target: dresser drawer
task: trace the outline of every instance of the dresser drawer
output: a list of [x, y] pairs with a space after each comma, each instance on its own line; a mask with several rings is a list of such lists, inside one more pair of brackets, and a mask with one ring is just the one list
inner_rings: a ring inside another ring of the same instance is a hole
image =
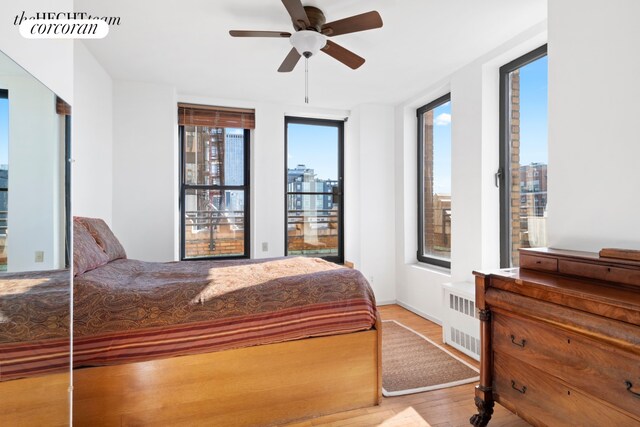
[[558, 270], [560, 273], [606, 281], [622, 283], [630, 285], [640, 286], [640, 270], [595, 264], [586, 263], [577, 261], [563, 260], [559, 260]]
[[[494, 313], [492, 337], [495, 351], [511, 356], [561, 379], [579, 389], [607, 401], [640, 417], [640, 398], [631, 392], [640, 392], [640, 351], [636, 354], [610, 348], [603, 344], [575, 333], [542, 323], [526, 319], [513, 314]], [[627, 381], [633, 384], [632, 390], [627, 390]]]
[[637, 426], [640, 421], [630, 417], [601, 401], [564, 384], [552, 376], [517, 359], [495, 352], [494, 357], [494, 396], [498, 402], [534, 425], [545, 426]]
[[520, 255], [520, 267], [525, 268], [549, 272], [557, 272], [558, 268], [558, 260], [555, 258], [550, 258], [539, 256], [529, 255], [522, 253]]

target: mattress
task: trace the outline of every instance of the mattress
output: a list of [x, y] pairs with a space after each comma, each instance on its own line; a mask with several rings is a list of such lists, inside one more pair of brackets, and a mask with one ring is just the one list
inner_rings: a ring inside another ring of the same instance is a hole
[[201, 353], [328, 335], [342, 334], [371, 329], [375, 324], [377, 312], [372, 290], [360, 272], [333, 264], [320, 259], [299, 257], [261, 260], [209, 261], [185, 261], [169, 263], [156, 263], [119, 259], [74, 278], [74, 367], [102, 366], [150, 360], [168, 357]]
[[69, 350], [70, 318], [70, 273], [66, 270], [48, 271], [0, 275], [0, 381], [4, 381], [50, 373], [69, 371], [70, 364]]

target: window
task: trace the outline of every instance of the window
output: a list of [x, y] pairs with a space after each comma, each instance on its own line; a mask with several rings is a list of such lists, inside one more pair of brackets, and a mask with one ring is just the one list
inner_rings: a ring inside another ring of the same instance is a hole
[[450, 93], [418, 109], [418, 248], [417, 259], [422, 262], [450, 268], [451, 261], [451, 110]]
[[344, 121], [291, 117], [285, 117], [286, 171], [286, 220], [286, 255], [321, 257], [330, 261], [340, 263], [344, 262], [343, 217], [343, 155]]
[[250, 130], [253, 126], [253, 112], [180, 104], [179, 109], [179, 129], [181, 152], [180, 173], [181, 201], [181, 259], [249, 257], [249, 152]]
[[518, 248], [543, 247], [547, 245], [546, 222], [548, 145], [547, 140], [547, 49], [545, 45], [507, 64], [500, 68], [500, 168], [498, 175], [500, 179], [501, 253], [501, 267], [506, 268], [518, 266]]
[[7, 241], [8, 211], [8, 154], [9, 122], [9, 114], [8, 91], [5, 89], [0, 89], [0, 272], [7, 270], [7, 249], [6, 245]]

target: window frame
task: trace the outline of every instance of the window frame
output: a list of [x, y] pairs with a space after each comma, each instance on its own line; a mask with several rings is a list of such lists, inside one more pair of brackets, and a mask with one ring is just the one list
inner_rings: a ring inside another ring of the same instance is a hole
[[504, 65], [499, 70], [499, 167], [495, 181], [499, 183], [500, 215], [500, 268], [511, 268], [512, 241], [511, 236], [511, 194], [509, 190], [512, 184], [510, 167], [512, 154], [510, 136], [510, 108], [511, 102], [508, 96], [510, 82], [508, 74], [548, 55], [547, 43]]
[[[5, 232], [6, 233], [8, 229], [8, 193], [9, 195], [8, 180], [7, 182], [7, 186], [5, 187], [0, 187], [0, 192], [6, 193], [7, 201], [7, 216], [5, 219], [6, 228]], [[9, 90], [7, 89], [1, 89], [0, 87], [0, 99], [4, 99], [9, 100]], [[8, 267], [8, 261], [7, 259], [7, 264], [4, 265]], [[7, 145], [7, 151], [9, 147]], [[9, 131], [7, 128], [7, 132]], [[6, 238], [6, 234], [5, 234], [5, 238]]]
[[424, 151], [424, 115], [427, 111], [432, 110], [448, 102], [451, 102], [451, 92], [440, 97], [417, 109], [417, 151], [418, 155], [417, 162], [418, 169], [417, 174], [417, 185], [418, 199], [417, 215], [418, 231], [417, 235], [418, 241], [418, 247], [416, 256], [418, 261], [424, 263], [448, 269], [451, 269], [451, 259], [445, 260], [438, 258], [424, 255], [424, 235], [425, 231], [424, 222], [424, 203], [425, 201], [423, 183], [424, 183], [424, 169], [423, 165]]
[[[250, 258], [251, 249], [250, 246], [250, 205], [250, 151], [251, 129], [243, 129], [244, 145], [243, 143], [244, 155], [243, 161], [244, 173], [244, 185], [222, 185], [200, 184], [186, 184], [185, 177], [184, 152], [185, 146], [185, 125], [179, 125], [179, 182], [180, 192], [179, 203], [180, 225], [180, 261], [187, 261], [220, 260], [245, 259]], [[187, 190], [218, 190], [223, 191], [227, 189], [234, 189], [244, 191], [244, 255], [209, 256], [203, 257], [185, 258], [186, 243], [185, 238], [185, 216], [184, 211], [185, 201], [185, 197]]]
[[290, 192], [288, 190], [288, 149], [289, 145], [288, 138], [288, 124], [297, 124], [334, 127], [338, 128], [338, 190], [339, 196], [338, 213], [339, 217], [338, 224], [338, 256], [318, 256], [318, 257], [337, 264], [344, 264], [344, 220], [345, 216], [344, 205], [344, 126], [345, 120], [326, 119], [294, 116], [293, 116], [285, 116], [284, 131], [285, 135], [284, 154], [284, 223], [284, 256], [289, 256], [288, 251], [288, 196]]

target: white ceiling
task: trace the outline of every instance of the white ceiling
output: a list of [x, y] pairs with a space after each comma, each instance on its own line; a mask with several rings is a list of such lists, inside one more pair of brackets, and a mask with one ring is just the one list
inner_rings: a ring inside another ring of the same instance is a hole
[[[175, 86], [179, 94], [302, 105], [304, 96], [304, 64], [301, 60], [293, 73], [277, 73], [277, 69], [291, 47], [287, 39], [267, 38], [262, 39], [232, 38], [227, 33], [232, 29], [292, 31], [291, 21], [280, 0], [173, 0], [160, 2], [156, 0], [75, 0], [75, 9], [96, 15], [121, 17], [121, 26], [113, 27], [106, 39], [86, 41], [86, 45], [113, 78], [170, 84]], [[399, 103], [546, 18], [547, 0], [303, 0], [303, 4], [321, 8], [329, 22], [371, 10], [379, 11], [384, 22], [384, 28], [334, 37], [334, 41], [368, 60], [360, 69], [354, 71], [325, 54], [320, 54], [309, 60], [311, 105], [322, 107], [349, 108], [362, 103]]]

